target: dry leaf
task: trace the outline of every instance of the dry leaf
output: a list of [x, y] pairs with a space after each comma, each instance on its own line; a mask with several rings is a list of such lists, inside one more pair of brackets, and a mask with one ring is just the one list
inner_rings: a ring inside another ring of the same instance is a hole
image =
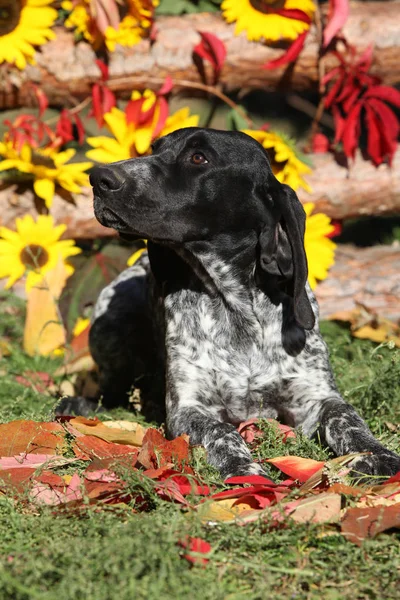
[[11, 457], [23, 453], [48, 454], [61, 454], [64, 446], [64, 441], [65, 431], [61, 424], [57, 423], [44, 423], [22, 420], [18, 420], [0, 425], [0, 457]]
[[70, 420], [70, 425], [82, 433], [90, 436], [94, 436], [109, 442], [118, 443], [140, 447], [142, 444], [146, 430], [143, 426], [138, 423], [134, 424], [137, 426], [132, 430], [128, 430], [119, 428], [113, 428], [104, 424], [104, 423], [97, 419], [87, 419], [84, 417], [77, 417]]
[[340, 494], [330, 493], [321, 493], [317, 495], [300, 501], [300, 502], [289, 515], [295, 522], [302, 523], [310, 522], [315, 523], [321, 523], [336, 522], [340, 520], [341, 502], [341, 498]]
[[198, 506], [197, 511], [202, 522], [223, 522], [230, 523], [235, 522], [237, 518], [243, 513], [247, 514], [249, 510], [255, 513], [261, 513], [262, 511], [253, 509], [246, 503], [235, 504], [238, 500], [234, 498], [230, 498], [217, 501], [213, 501], [202, 504]]
[[23, 345], [25, 352], [31, 356], [36, 354], [47, 355], [56, 349], [65, 344], [66, 338], [66, 333], [59, 312], [57, 303], [68, 276], [61, 256], [56, 267], [47, 273], [41, 282], [27, 293], [27, 310], [24, 334], [24, 340]]
[[385, 507], [380, 506], [364, 508], [349, 508], [346, 512], [345, 516], [341, 524], [341, 529], [344, 536], [350, 541], [361, 546], [364, 539], [374, 537], [381, 532], [391, 528], [400, 528], [400, 503], [391, 506]]
[[398, 347], [400, 347], [400, 325], [382, 317], [362, 303], [356, 302], [356, 308], [351, 311], [343, 311], [332, 314], [329, 318], [333, 320], [345, 321], [350, 323], [350, 328], [353, 336], [362, 339], [368, 339], [375, 342], [380, 343], [392, 341]]

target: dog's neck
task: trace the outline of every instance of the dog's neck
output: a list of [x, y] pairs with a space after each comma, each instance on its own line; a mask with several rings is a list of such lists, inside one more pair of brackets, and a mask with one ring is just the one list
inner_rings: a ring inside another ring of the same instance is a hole
[[249, 295], [249, 290], [253, 287], [256, 262], [257, 238], [255, 232], [250, 232], [246, 237], [242, 234], [219, 235], [208, 241], [199, 241], [189, 242], [175, 249], [176, 253], [190, 266], [195, 275], [202, 283], [209, 294], [213, 296], [221, 296], [228, 305], [235, 306], [244, 302]]

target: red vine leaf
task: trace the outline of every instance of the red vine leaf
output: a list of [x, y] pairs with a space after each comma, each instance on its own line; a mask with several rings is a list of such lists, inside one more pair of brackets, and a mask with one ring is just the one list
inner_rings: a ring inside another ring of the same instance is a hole
[[323, 37], [323, 47], [327, 47], [332, 40], [338, 33], [347, 21], [349, 14], [349, 0], [330, 0], [330, 6], [329, 10], [328, 23], [325, 27]]

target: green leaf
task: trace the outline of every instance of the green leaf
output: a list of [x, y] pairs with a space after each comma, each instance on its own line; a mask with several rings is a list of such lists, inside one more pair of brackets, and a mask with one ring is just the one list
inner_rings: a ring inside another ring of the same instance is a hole
[[110, 243], [103, 247], [101, 251], [89, 255], [81, 255], [74, 258], [73, 262], [76, 272], [68, 279], [67, 284], [63, 291], [60, 301], [60, 308], [68, 333], [71, 333], [78, 317], [87, 317], [96, 301], [101, 290], [107, 285], [123, 270], [127, 267], [127, 260], [134, 251], [141, 246], [140, 241], [137, 246], [127, 247], [114, 243]]
[[[245, 118], [235, 109], [231, 109], [228, 113], [226, 118], [227, 120], [227, 128], [230, 130], [235, 130], [248, 129], [249, 125]], [[247, 115], [245, 108], [239, 104], [239, 107], [243, 113]]]
[[221, 0], [197, 0], [199, 1], [191, 0], [161, 0], [159, 5], [156, 9], [156, 15], [173, 15], [190, 14], [202, 12], [216, 12], [220, 10]]

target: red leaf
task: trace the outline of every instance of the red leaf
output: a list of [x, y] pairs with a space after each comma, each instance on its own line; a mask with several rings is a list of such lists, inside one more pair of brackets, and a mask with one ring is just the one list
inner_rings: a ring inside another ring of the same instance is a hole
[[58, 138], [61, 138], [63, 144], [68, 142], [74, 139], [73, 132], [73, 128], [71, 120], [69, 114], [69, 110], [63, 109], [61, 113], [58, 121], [56, 127], [56, 134]]
[[383, 161], [384, 158], [382, 150], [381, 137], [379, 123], [377, 116], [373, 109], [366, 102], [365, 107], [366, 123], [368, 136], [367, 147], [368, 153], [371, 159], [376, 166], [380, 165]]
[[205, 566], [209, 561], [209, 557], [200, 555], [207, 555], [211, 552], [212, 548], [210, 544], [202, 539], [197, 537], [191, 537], [187, 536], [178, 542], [180, 546], [189, 551], [183, 555], [184, 558], [193, 564], [196, 564]]
[[231, 477], [225, 480], [225, 484], [237, 485], [244, 484], [259, 485], [266, 486], [264, 485], [273, 486], [277, 485], [272, 481], [266, 477], [258, 475], [249, 475], [247, 476], [239, 476]]
[[294, 456], [282, 456], [265, 461], [272, 464], [284, 473], [302, 482], [307, 481], [310, 477], [324, 466], [324, 461], [317, 461]]
[[388, 479], [385, 483], [386, 484], [394, 483], [396, 482], [400, 482], [400, 470], [399, 472]]
[[108, 65], [103, 62], [102, 60], [98, 59], [96, 59], [95, 62], [101, 72], [101, 77], [102, 81], [107, 81], [109, 77], [109, 72]]
[[218, 37], [211, 33], [198, 31], [201, 37], [201, 42], [194, 47], [193, 52], [202, 58], [210, 62], [214, 70], [216, 78], [218, 78], [223, 66], [226, 56], [226, 49], [224, 44]]
[[32, 84], [38, 103], [39, 107], [39, 117], [42, 117], [49, 104], [48, 99], [46, 95], [41, 88], [36, 85], [37, 84]]
[[78, 140], [79, 144], [83, 144], [85, 140], [85, 130], [82, 121], [77, 113], [76, 115], [75, 113], [75, 122], [77, 130], [78, 136]]
[[46, 393], [48, 387], [54, 385], [54, 382], [48, 372], [32, 371], [28, 371], [23, 375], [25, 376], [19, 375], [14, 378], [18, 383], [26, 387], [33, 389], [42, 394]]
[[323, 39], [323, 47], [327, 47], [332, 40], [337, 34], [347, 21], [349, 14], [349, 0], [330, 0], [330, 6], [328, 23], [324, 30]]
[[400, 92], [394, 88], [387, 86], [380, 85], [376, 85], [369, 88], [365, 93], [364, 98], [372, 97], [381, 99], [394, 105], [400, 109]]
[[102, 127], [104, 124], [104, 114], [109, 112], [116, 104], [116, 99], [114, 94], [105, 84], [95, 83], [92, 88], [92, 110], [90, 114], [95, 117], [96, 120], [99, 127]]
[[359, 70], [362, 71], [367, 72], [370, 68], [372, 63], [373, 51], [373, 47], [371, 43], [365, 50], [361, 55], [358, 60], [357, 65]]
[[153, 130], [152, 137], [154, 139], [159, 135], [163, 128], [167, 119], [169, 111], [168, 103], [164, 97], [159, 97], [158, 100], [159, 111], [159, 115], [158, 120]]
[[298, 36], [296, 40], [291, 44], [287, 50], [282, 56], [277, 59], [272, 60], [262, 66], [263, 69], [271, 70], [295, 61], [299, 55], [303, 48], [306, 38], [308, 34], [309, 30], [305, 31], [305, 32]]
[[329, 151], [330, 143], [328, 139], [324, 134], [320, 133], [317, 133], [313, 136], [312, 141], [312, 152], [315, 153], [326, 153]]
[[332, 232], [326, 235], [326, 237], [331, 238], [333, 238], [341, 234], [342, 230], [342, 222], [337, 220], [332, 220], [331, 222], [331, 226], [335, 227], [334, 228]]
[[172, 78], [168, 75], [165, 79], [164, 83], [158, 92], [157, 96], [166, 95], [172, 90], [174, 84]]
[[284, 9], [278, 10], [272, 9], [270, 13], [275, 14], [291, 19], [294, 19], [300, 21], [310, 24], [312, 19], [303, 11], [299, 9]]
[[127, 122], [133, 124], [137, 126], [139, 122], [139, 118], [144, 100], [142, 98], [134, 100], [129, 100], [125, 108], [125, 111]]
[[335, 133], [334, 144], [337, 144], [342, 138], [346, 121], [343, 117], [339, 108], [335, 105], [333, 105], [332, 108], [332, 113], [334, 118], [335, 126]]
[[344, 130], [343, 133], [342, 138], [345, 155], [350, 158], [354, 158], [356, 149], [358, 145], [358, 141], [360, 133], [360, 121], [359, 119], [362, 106], [362, 102], [358, 102], [358, 103], [354, 105], [346, 119], [343, 125]]

